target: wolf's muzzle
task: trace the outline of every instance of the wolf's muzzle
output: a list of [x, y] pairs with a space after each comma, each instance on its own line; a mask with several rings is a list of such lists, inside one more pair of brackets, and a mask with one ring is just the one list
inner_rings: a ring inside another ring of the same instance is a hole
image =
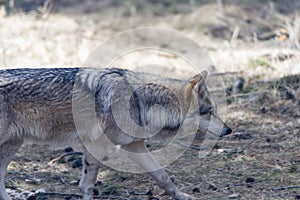
[[224, 125], [222, 131], [220, 135], [220, 137], [222, 137], [231, 133], [232, 133], [232, 129], [225, 124]]

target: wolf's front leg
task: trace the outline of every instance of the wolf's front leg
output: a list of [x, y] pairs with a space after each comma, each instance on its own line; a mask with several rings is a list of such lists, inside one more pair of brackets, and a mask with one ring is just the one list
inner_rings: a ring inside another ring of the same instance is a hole
[[79, 186], [82, 191], [83, 195], [83, 200], [92, 200], [93, 198], [93, 193], [94, 187], [97, 177], [98, 171], [100, 167], [100, 162], [94, 158], [91, 154], [86, 151], [84, 154], [83, 163], [83, 167], [82, 176], [80, 181]]
[[177, 200], [195, 200], [197, 199], [188, 194], [182, 192], [177, 188], [175, 187], [173, 183], [170, 179], [168, 175], [163, 168], [158, 170], [150, 172], [149, 173], [156, 181], [159, 185], [159, 186], [163, 188], [168, 192]]
[[150, 174], [155, 180], [159, 185], [159, 186], [163, 188], [169, 193], [177, 200], [194, 200], [195, 198], [191, 196], [180, 191], [179, 190], [173, 183], [166, 172], [165, 171], [160, 165], [152, 156], [148, 151], [145, 146], [144, 142], [136, 142], [126, 145], [124, 145], [123, 148], [124, 150], [128, 151], [128, 155], [132, 161], [133, 161], [140, 166]]
[[5, 142], [0, 143], [0, 200], [10, 200], [5, 188], [4, 180], [7, 168], [8, 165], [11, 160], [14, 156], [14, 155], [17, 151], [21, 145], [23, 141], [21, 140], [16, 139], [14, 140], [9, 140]]

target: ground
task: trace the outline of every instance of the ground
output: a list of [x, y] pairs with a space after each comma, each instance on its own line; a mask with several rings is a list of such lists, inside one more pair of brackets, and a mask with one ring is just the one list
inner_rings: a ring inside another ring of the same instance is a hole
[[[68, 67], [80, 66], [84, 63], [89, 63], [88, 56], [94, 48], [116, 34], [133, 28], [150, 27], [161, 27], [175, 30], [192, 39], [202, 47], [204, 53], [210, 57], [219, 78], [224, 81], [224, 90], [226, 94], [226, 112], [223, 116], [228, 124], [233, 128], [233, 134], [220, 139], [204, 158], [202, 147], [197, 139], [177, 161], [168, 166], [166, 170], [180, 189], [201, 199], [300, 199], [300, 99], [299, 82], [300, 64], [299, 41], [300, 37], [299, 18], [296, 14], [300, 7], [298, 1], [245, 1], [244, 3], [216, 1], [208, 3], [204, 1], [132, 1], [74, 1], [70, 2], [61, 0], [54, 4], [50, 13], [31, 3], [27, 10], [22, 10], [26, 4], [18, 5], [16, 13], [6, 17], [3, 10], [0, 19], [2, 26], [0, 34], [0, 64], [2, 68], [23, 67]], [[56, 161], [50, 162], [66, 152], [46, 145], [24, 144], [9, 166], [6, 185], [14, 199], [80, 199], [80, 191], [77, 186], [81, 171], [80, 162], [81, 154], [70, 155]], [[95, 193], [102, 192], [97, 199], [171, 199], [157, 187], [155, 182], [146, 175], [120, 172], [104, 166], [98, 176]], [[165, 76], [181, 75], [188, 78], [193, 72], [181, 58], [169, 52], [146, 51], [129, 54], [126, 59], [116, 61], [114, 65], [123, 64], [127, 67], [133, 65], [143, 66], [153, 64], [156, 60], [171, 64], [171, 71], [148, 67], [148, 71]], [[235, 84], [240, 76], [245, 80], [243, 89], [235, 94]], [[289, 38], [284, 38], [284, 33], [278, 33], [282, 27], [288, 32]], [[274, 35], [266, 40], [263, 35]], [[166, 45], [162, 36], [160, 45]], [[126, 41], [118, 45], [127, 45]]]

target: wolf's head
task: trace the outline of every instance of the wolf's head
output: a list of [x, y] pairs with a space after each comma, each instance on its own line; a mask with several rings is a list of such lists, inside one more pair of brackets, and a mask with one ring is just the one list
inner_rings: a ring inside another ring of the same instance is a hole
[[221, 137], [229, 134], [233, 131], [229, 126], [225, 124], [223, 120], [218, 116], [217, 111], [217, 105], [213, 100], [207, 88], [206, 84], [206, 80], [208, 73], [207, 71], [204, 71], [199, 74], [189, 79], [187, 87], [187, 90], [191, 99], [191, 105], [188, 112], [189, 115], [198, 121], [199, 125], [198, 126], [198, 132], [205, 133], [209, 132], [215, 135], [221, 136]]

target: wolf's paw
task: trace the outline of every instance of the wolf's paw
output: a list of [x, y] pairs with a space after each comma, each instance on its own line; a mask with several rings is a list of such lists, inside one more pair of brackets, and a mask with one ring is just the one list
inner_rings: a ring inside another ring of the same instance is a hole
[[178, 192], [174, 197], [174, 199], [179, 200], [196, 200], [196, 198], [188, 194], [182, 192]]

